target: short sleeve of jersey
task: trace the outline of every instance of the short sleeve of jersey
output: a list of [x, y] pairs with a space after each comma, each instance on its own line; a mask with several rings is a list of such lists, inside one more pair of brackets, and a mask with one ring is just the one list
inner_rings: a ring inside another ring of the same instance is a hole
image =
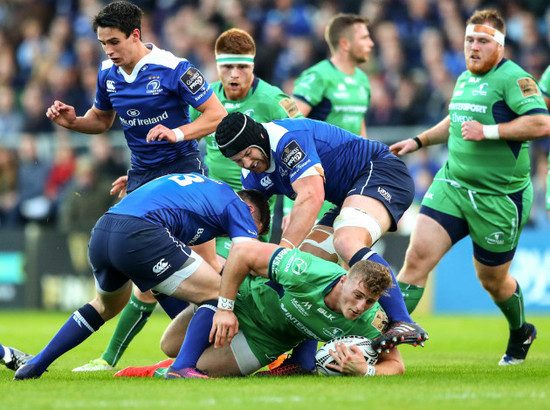
[[345, 270], [335, 263], [329, 262], [297, 249], [281, 248], [275, 252], [270, 261], [269, 274], [270, 279], [282, 285], [286, 288], [292, 289], [296, 291], [300, 289], [313, 289], [321, 287], [326, 287], [341, 276], [347, 273]]
[[513, 79], [505, 79], [507, 85], [505, 89], [506, 91], [505, 99], [508, 106], [515, 112], [520, 115], [524, 115], [530, 111], [539, 109], [546, 108], [539, 88], [535, 80], [531, 76], [524, 72], [523, 73], [519, 72], [517, 76]]
[[550, 98], [550, 66], [548, 66], [544, 72], [540, 80], [539, 85], [541, 90], [544, 95]]
[[109, 111], [113, 109], [111, 102], [108, 96], [107, 87], [109, 87], [109, 82], [106, 78], [113, 64], [109, 60], [103, 61], [100, 65], [98, 72], [96, 88], [96, 93], [94, 101], [94, 106], [102, 111]]
[[317, 106], [322, 101], [325, 90], [325, 86], [323, 76], [315, 70], [315, 66], [303, 72], [295, 81], [293, 95], [305, 100], [311, 107]]
[[186, 103], [195, 108], [203, 104], [212, 95], [213, 91], [203, 74], [187, 60], [183, 60], [178, 65], [175, 71], [175, 75], [173, 79], [178, 84], [174, 84], [174, 89], [176, 89], [178, 94]]
[[223, 224], [226, 228], [227, 233], [230, 238], [241, 237], [257, 238], [258, 236], [257, 228], [249, 208], [247, 204], [239, 198], [237, 198], [226, 205], [224, 216], [225, 220]]
[[314, 138], [305, 131], [298, 130], [286, 133], [277, 144], [276, 155], [285, 167], [289, 169], [290, 181], [292, 183], [313, 166], [321, 163], [315, 144]]

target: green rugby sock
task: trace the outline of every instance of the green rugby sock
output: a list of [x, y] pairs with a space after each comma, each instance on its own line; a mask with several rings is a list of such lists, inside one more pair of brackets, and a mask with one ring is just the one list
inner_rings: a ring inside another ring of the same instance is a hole
[[142, 329], [155, 308], [157, 303], [149, 303], [143, 302], [138, 299], [132, 294], [129, 302], [123, 310], [120, 317], [115, 330], [112, 336], [106, 351], [102, 354], [101, 359], [105, 360], [109, 365], [115, 367], [132, 340]]
[[398, 281], [398, 284], [403, 295], [403, 298], [407, 309], [410, 315], [414, 311], [421, 299], [425, 288], [410, 284], [408, 284]]
[[509, 328], [513, 330], [521, 328], [525, 322], [525, 316], [523, 296], [521, 289], [518, 283], [516, 282], [517, 286], [515, 291], [513, 295], [508, 299], [502, 302], [495, 302], [495, 303], [503, 313], [509, 324]]

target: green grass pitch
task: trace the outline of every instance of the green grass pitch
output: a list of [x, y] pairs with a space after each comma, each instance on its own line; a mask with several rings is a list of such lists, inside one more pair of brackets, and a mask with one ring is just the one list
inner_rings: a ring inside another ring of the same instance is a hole
[[[400, 347], [406, 366], [406, 374], [402, 376], [366, 378], [344, 378], [315, 376], [267, 379], [254, 377], [210, 380], [114, 379], [111, 372], [72, 373], [71, 369], [100, 356], [116, 324], [115, 318], [80, 346], [59, 358], [39, 380], [13, 381], [13, 372], [2, 366], [0, 370], [0, 409], [189, 409], [316, 409], [372, 409], [377, 408], [400, 409], [550, 409], [550, 316], [532, 315], [527, 318], [536, 325], [539, 333], [526, 362], [521, 366], [501, 367], [496, 364], [505, 350], [508, 335], [505, 320], [499, 316], [447, 316], [419, 315], [414, 318], [428, 330], [430, 337], [425, 348], [406, 346]], [[70, 314], [22, 311], [1, 311], [0, 316], [0, 343], [35, 354], [46, 344]], [[152, 364], [164, 358], [158, 347], [161, 335], [169, 319], [162, 313], [155, 313], [123, 357], [118, 367]]]

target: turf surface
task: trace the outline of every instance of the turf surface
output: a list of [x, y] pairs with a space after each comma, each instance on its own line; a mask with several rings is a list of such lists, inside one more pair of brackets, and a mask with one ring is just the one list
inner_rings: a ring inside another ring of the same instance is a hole
[[[379, 408], [402, 409], [550, 409], [550, 316], [528, 316], [538, 329], [538, 336], [525, 363], [519, 366], [501, 367], [496, 364], [505, 350], [508, 334], [504, 319], [498, 316], [416, 316], [416, 320], [428, 330], [430, 337], [425, 348], [405, 346], [400, 349], [406, 365], [406, 374], [402, 376], [366, 378], [343, 378], [315, 376], [267, 379], [250, 377], [233, 379], [210, 380], [114, 379], [111, 372], [72, 373], [71, 369], [100, 356], [114, 328], [116, 319], [110, 322], [80, 346], [59, 358], [39, 380], [13, 381], [13, 372], [2, 366], [0, 370], [0, 409], [160, 409], [164, 408], [199, 409], [341, 409]], [[46, 344], [70, 314], [21, 311], [1, 311], [0, 316], [0, 343], [35, 354]], [[156, 312], [123, 357], [118, 367], [153, 364], [164, 358], [158, 347], [158, 341], [169, 320], [165, 315]]]

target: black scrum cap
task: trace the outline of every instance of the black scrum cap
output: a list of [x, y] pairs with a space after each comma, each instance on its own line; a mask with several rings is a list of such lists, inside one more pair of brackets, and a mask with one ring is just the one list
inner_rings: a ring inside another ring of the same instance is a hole
[[246, 115], [239, 112], [233, 112], [228, 115], [221, 121], [216, 130], [215, 136], [218, 147], [223, 155], [228, 158], [233, 156], [245, 149], [252, 146], [259, 148], [269, 160], [270, 156], [270, 146], [267, 132], [262, 125]]

